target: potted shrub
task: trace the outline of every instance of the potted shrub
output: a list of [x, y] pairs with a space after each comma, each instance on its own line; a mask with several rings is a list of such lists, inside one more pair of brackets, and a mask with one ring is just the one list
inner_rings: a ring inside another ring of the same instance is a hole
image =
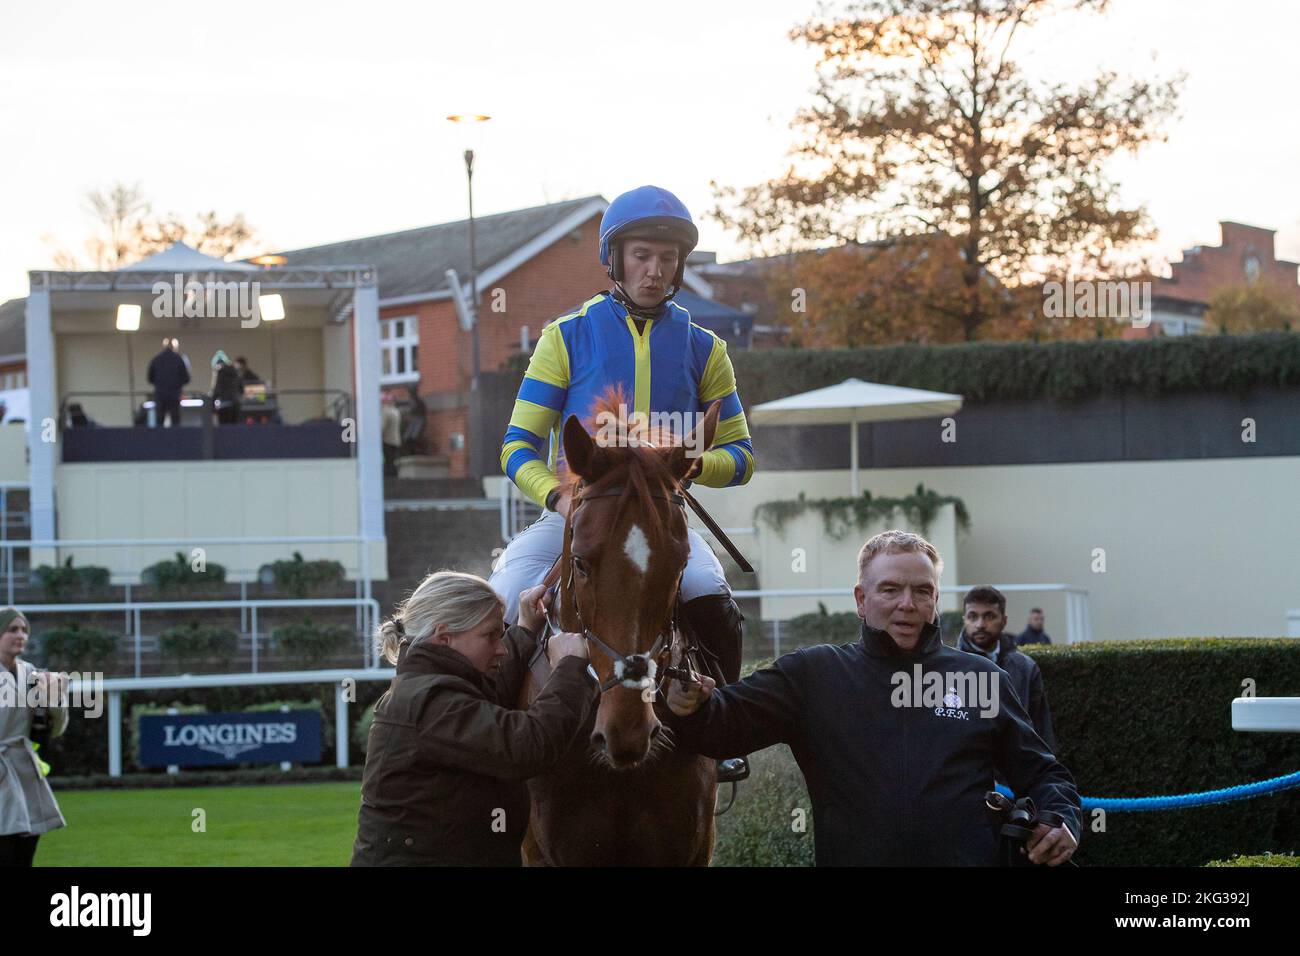
[[51, 602], [61, 602], [83, 597], [90, 598], [102, 596], [109, 588], [110, 572], [107, 567], [93, 566], [73, 567], [73, 557], [69, 556], [63, 564], [54, 566], [42, 565], [35, 569], [34, 574], [41, 587], [44, 597]]
[[281, 655], [296, 665], [311, 667], [336, 654], [345, 647], [350, 635], [349, 629], [336, 625], [316, 624], [308, 617], [300, 621], [279, 625], [272, 629], [272, 643]]
[[74, 623], [57, 626], [41, 634], [38, 639], [38, 648], [46, 667], [53, 670], [92, 672], [108, 670], [117, 653], [119, 635], [104, 628], [93, 625]]
[[305, 598], [322, 594], [342, 585], [345, 579], [345, 571], [341, 562], [325, 559], [306, 561], [300, 553], [295, 550], [292, 559], [276, 561], [259, 569], [259, 581], [264, 586], [274, 586], [277, 592], [291, 598]]
[[225, 584], [226, 570], [224, 565], [206, 561], [201, 570], [196, 570], [190, 561], [186, 559], [183, 553], [178, 551], [174, 559], [156, 563], [145, 568], [141, 576], [144, 583], [154, 587], [159, 596], [186, 597], [208, 593]]
[[183, 668], [190, 667], [198, 663], [210, 663], [221, 669], [229, 669], [238, 649], [238, 634], [231, 629], [194, 622], [169, 628], [160, 634], [159, 643], [160, 651], [164, 659]]

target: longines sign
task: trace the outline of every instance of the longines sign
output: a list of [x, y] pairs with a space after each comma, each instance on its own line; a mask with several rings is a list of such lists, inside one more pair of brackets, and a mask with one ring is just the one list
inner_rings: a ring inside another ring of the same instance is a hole
[[317, 710], [297, 710], [286, 712], [254, 712], [141, 716], [140, 721], [140, 764], [145, 767], [294, 762], [299, 763], [318, 763], [321, 758], [321, 716]]

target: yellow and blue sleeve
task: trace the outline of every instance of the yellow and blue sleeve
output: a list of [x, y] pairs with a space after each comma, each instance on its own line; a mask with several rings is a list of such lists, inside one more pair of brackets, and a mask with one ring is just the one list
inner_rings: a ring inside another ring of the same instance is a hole
[[543, 457], [546, 438], [555, 430], [566, 399], [569, 380], [568, 354], [556, 322], [545, 328], [532, 356], [519, 390], [502, 446], [500, 460], [503, 471], [527, 497], [544, 507], [547, 495], [560, 483], [555, 471]]
[[714, 345], [700, 381], [699, 398], [706, 407], [717, 399], [722, 401], [718, 425], [712, 448], [703, 455], [702, 471], [695, 481], [709, 487], [724, 487], [745, 484], [751, 479], [754, 469], [753, 448], [743, 408], [738, 395], [733, 366], [726, 352], [726, 342], [719, 337], [715, 337]]

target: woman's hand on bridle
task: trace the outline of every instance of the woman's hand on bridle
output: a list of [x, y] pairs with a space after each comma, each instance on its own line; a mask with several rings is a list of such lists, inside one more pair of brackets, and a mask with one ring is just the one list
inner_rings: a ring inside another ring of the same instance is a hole
[[548, 588], [543, 584], [522, 591], [519, 598], [518, 624], [536, 635], [546, 619], [551, 599], [551, 595]]
[[550, 637], [548, 641], [546, 651], [551, 668], [557, 667], [561, 659], [567, 656], [574, 656], [584, 660], [589, 660], [587, 642], [583, 635], [571, 632], [561, 632]]

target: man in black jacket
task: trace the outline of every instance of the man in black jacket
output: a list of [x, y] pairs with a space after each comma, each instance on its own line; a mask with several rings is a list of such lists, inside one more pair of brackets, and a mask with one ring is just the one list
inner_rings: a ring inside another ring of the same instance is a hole
[[1035, 607], [1030, 610], [1027, 627], [1016, 639], [1017, 646], [1036, 643], [1051, 644], [1051, 637], [1044, 631], [1045, 618], [1041, 608]]
[[1071, 774], [1046, 750], [1000, 670], [988, 660], [942, 645], [935, 614], [942, 561], [932, 545], [916, 534], [890, 530], [870, 539], [859, 554], [859, 579], [853, 591], [863, 626], [858, 643], [803, 648], [738, 682], [718, 689], [706, 675], [695, 685], [671, 681], [669, 701], [678, 746], [710, 756], [752, 752], [780, 742], [788, 743], [805, 777], [812, 803], [818, 865], [996, 865], [999, 861], [999, 820], [984, 804], [996, 774], [1009, 781], [1016, 794], [1031, 797], [1038, 808], [1060, 814], [1064, 826], [1038, 825], [1026, 845], [1032, 863], [1058, 865], [1067, 861], [1078, 845], [1080, 801]]
[[172, 426], [180, 425], [180, 403], [183, 386], [189, 383], [191, 377], [184, 360], [175, 349], [176, 339], [164, 338], [162, 350], [152, 359], [148, 367], [147, 381], [154, 386], [155, 425], [162, 428], [165, 419], [169, 419]]
[[958, 649], [986, 657], [1009, 675], [1018, 699], [1029, 715], [1036, 731], [1054, 754], [1057, 748], [1041, 670], [1033, 659], [1017, 650], [1014, 638], [1004, 633], [1007, 621], [1005, 596], [992, 586], [981, 586], [969, 590], [963, 600], [963, 630], [958, 642]]

